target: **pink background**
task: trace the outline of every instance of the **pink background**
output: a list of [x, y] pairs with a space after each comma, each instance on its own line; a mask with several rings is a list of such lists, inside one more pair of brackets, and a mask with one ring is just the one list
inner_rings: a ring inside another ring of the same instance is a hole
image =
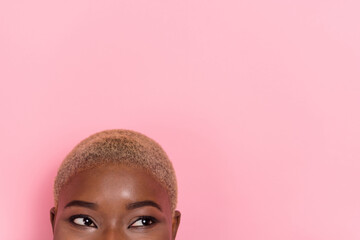
[[1, 116], [0, 239], [5, 240], [46, 240], [52, 238], [49, 220], [49, 209], [52, 205], [52, 183], [58, 165], [73, 146], [88, 135], [101, 130], [115, 128], [133, 129], [144, 133], [160, 142], [173, 160], [178, 176], [180, 188], [179, 209], [184, 213], [177, 240], [199, 239], [294, 240], [351, 240], [360, 239], [360, 13], [360, 5], [358, 0], [311, 0], [299, 1], [277, 0], [212, 1], [198, 0], [170, 1], [158, 0], [110, 1], [78, 0], [51, 1], [39, 0], [30, 1], [6, 0], [0, 2], [0, 98]]

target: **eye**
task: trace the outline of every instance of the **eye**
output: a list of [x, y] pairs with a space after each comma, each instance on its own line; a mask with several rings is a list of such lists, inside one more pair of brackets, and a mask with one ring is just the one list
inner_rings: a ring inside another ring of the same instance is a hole
[[97, 228], [97, 227], [94, 222], [89, 216], [83, 215], [75, 215], [70, 218], [70, 221], [74, 224], [82, 226]]
[[154, 224], [158, 221], [154, 218], [149, 216], [143, 216], [139, 218], [129, 226], [129, 228], [146, 227]]

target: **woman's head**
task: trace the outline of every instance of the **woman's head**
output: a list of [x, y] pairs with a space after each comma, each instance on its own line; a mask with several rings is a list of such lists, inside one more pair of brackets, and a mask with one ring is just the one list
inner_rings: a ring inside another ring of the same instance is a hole
[[54, 240], [99, 239], [152, 239], [165, 240], [174, 239], [180, 219], [180, 213], [175, 210], [177, 199], [177, 187], [175, 174], [171, 163], [166, 154], [156, 142], [140, 133], [127, 130], [108, 130], [93, 135], [84, 140], [75, 147], [64, 160], [59, 170], [55, 181], [54, 192], [55, 206], [51, 211], [51, 217], [54, 233]]

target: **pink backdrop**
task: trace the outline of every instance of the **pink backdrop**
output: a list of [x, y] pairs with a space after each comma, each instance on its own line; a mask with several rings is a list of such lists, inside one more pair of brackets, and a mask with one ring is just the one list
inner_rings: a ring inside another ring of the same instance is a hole
[[1, 115], [0, 236], [1, 240], [51, 240], [49, 209], [52, 205], [52, 182], [57, 168], [63, 158], [78, 141], [97, 131], [114, 128], [134, 129], [152, 137], [162, 144], [172, 159], [177, 171], [180, 188], [179, 209], [184, 213], [177, 240], [199, 239], [294, 240], [356, 240], [360, 239], [360, 29], [360, 3], [355, 0], [308, 0], [302, 1], [268, 0], [186, 0], [182, 1], [146, 0], [125, 1], [115, 0], [98, 1], [88, 0], [44, 1], [0, 0], [0, 99]]

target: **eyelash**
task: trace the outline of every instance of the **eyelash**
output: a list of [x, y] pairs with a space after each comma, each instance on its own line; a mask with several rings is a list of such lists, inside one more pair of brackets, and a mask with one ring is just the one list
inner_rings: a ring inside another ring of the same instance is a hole
[[[77, 226], [84, 227], [90, 227], [97, 228], [97, 226], [92, 218], [87, 215], [78, 214], [80, 215], [75, 215], [70, 217], [69, 221], [73, 224]], [[84, 223], [84, 225], [76, 223], [75, 220], [79, 218], [83, 218], [84, 219], [83, 221], [89, 220], [90, 224], [90, 225], [86, 225], [86, 223]], [[93, 226], [89, 226], [91, 225], [95, 225]]]
[[[84, 227], [89, 227], [98, 228], [93, 219], [87, 215], [78, 214], [78, 215], [71, 216], [69, 220], [71, 223], [77, 226]], [[157, 223], [159, 221], [155, 218], [150, 216], [142, 216], [138, 218], [133, 222], [132, 222], [128, 228], [128, 229], [133, 228], [141, 228], [148, 227]], [[86, 223], [84, 223], [84, 225], [76, 223], [75, 222], [76, 218], [77, 220], [78, 218], [82, 218], [84, 219], [83, 221], [89, 220], [90, 224], [90, 225], [95, 225], [93, 226], [86, 225]], [[142, 226], [133, 226], [137, 221], [141, 221]], [[151, 221], [151, 223], [145, 223], [142, 221]]]
[[[159, 221], [155, 218], [150, 216], [142, 216], [140, 217], [133, 222], [132, 222], [128, 228], [138, 228], [151, 227], [151, 225], [153, 225], [157, 223]], [[141, 221], [142, 226], [132, 226], [137, 222], [139, 222], [137, 221]], [[142, 221], [151, 221], [151, 223], [146, 225], [144, 224], [147, 224]]]

